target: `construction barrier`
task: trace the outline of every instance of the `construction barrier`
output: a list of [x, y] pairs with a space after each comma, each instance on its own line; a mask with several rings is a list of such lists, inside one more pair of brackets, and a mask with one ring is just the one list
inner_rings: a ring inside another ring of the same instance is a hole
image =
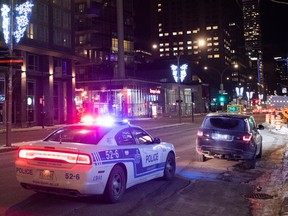
[[265, 121], [266, 123], [270, 123], [271, 114], [270, 116], [270, 114], [266, 114], [265, 118], [266, 116]]
[[276, 130], [280, 130], [281, 128], [281, 126], [282, 120], [280, 116], [277, 116], [275, 120], [275, 128]]
[[271, 115], [271, 117], [270, 121], [272, 126], [276, 125], [275, 124], [275, 116], [273, 115]]

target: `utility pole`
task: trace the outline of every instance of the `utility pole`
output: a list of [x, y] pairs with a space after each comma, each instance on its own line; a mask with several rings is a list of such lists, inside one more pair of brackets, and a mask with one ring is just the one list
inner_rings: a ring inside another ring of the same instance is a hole
[[[13, 70], [13, 65], [14, 64], [10, 63], [8, 73], [8, 77], [7, 96], [6, 112], [7, 116], [6, 121], [6, 145], [7, 147], [11, 146], [11, 140], [12, 120], [12, 96], [13, 90], [12, 86]], [[10, 6], [11, 4], [10, 15], [10, 28], [9, 33], [10, 41], [9, 52], [9, 56], [11, 60], [13, 57], [13, 51], [14, 47], [13, 40], [13, 34], [14, 24], [13, 20], [14, 16], [13, 14], [14, 6], [14, 2], [13, 0], [9, 0]]]

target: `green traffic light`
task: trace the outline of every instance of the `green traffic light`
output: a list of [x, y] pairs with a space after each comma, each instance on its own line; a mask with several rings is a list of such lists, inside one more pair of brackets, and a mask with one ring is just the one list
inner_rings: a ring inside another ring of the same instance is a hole
[[225, 102], [225, 97], [224, 96], [220, 96], [219, 99], [220, 102]]

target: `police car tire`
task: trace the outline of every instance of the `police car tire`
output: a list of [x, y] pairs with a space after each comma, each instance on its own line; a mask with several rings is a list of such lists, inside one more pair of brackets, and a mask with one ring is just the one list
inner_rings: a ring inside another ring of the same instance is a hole
[[112, 169], [112, 170], [109, 176], [106, 186], [104, 194], [105, 200], [109, 203], [115, 203], [119, 201], [124, 193], [126, 189], [126, 176], [124, 171], [122, 167], [117, 165]]
[[165, 165], [164, 174], [164, 176], [163, 176], [165, 180], [170, 180], [174, 177], [176, 168], [176, 163], [175, 156], [174, 154], [170, 152], [167, 157]]

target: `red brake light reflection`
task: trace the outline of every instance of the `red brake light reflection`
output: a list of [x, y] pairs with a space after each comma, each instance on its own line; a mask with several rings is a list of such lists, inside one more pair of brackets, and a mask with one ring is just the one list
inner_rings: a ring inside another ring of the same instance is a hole
[[26, 149], [20, 149], [18, 155], [19, 158], [28, 159], [32, 160], [35, 159], [46, 159], [59, 160], [74, 164], [91, 164], [91, 159], [89, 155], [69, 152], [65, 152], [47, 151], [40, 150]]
[[243, 141], [249, 142], [251, 140], [252, 136], [250, 135], [247, 135], [243, 136], [242, 140], [243, 138]]

